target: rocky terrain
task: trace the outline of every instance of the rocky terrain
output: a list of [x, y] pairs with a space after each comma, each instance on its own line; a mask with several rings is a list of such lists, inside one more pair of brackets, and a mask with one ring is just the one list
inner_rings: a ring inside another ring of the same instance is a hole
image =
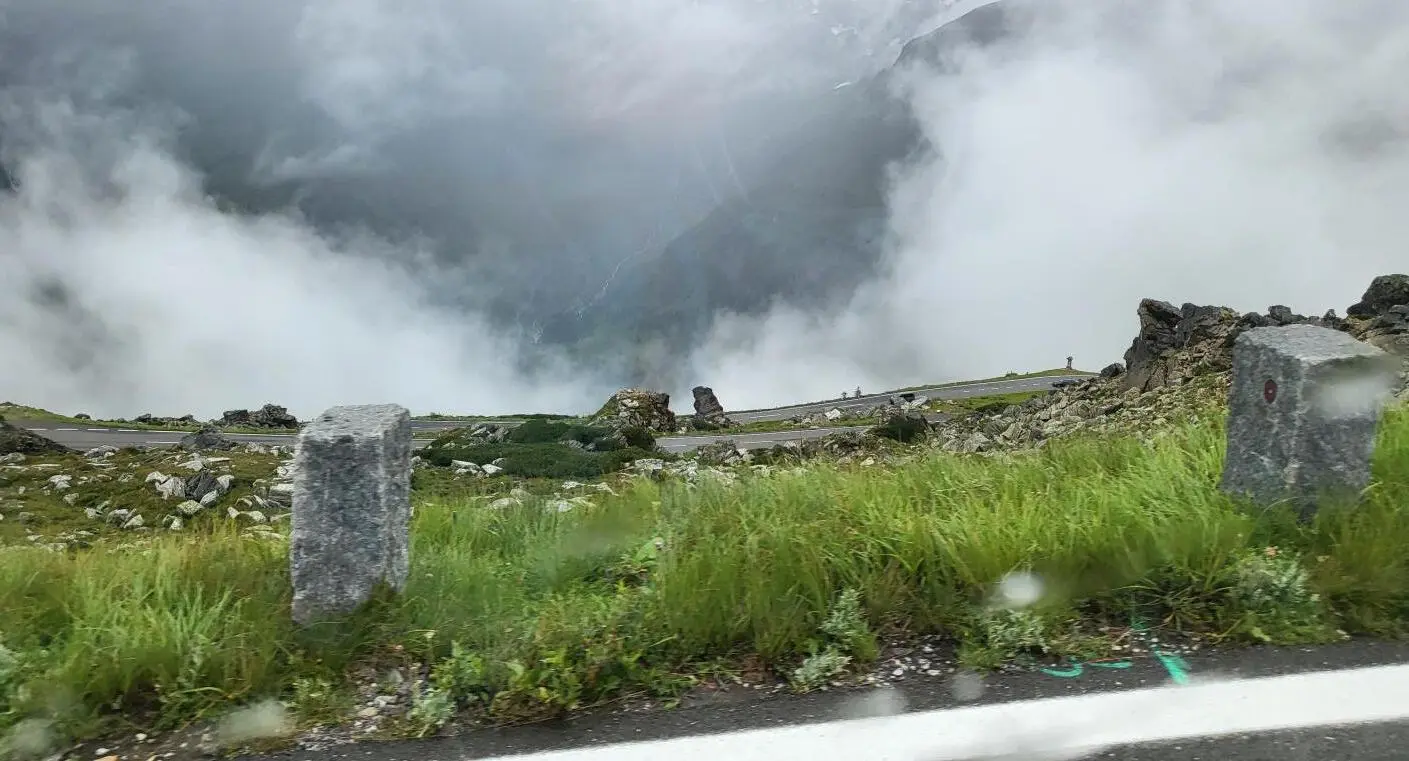
[[139, 451], [101, 447], [82, 454], [53, 452], [28, 454], [12, 453], [0, 456], [0, 536], [58, 550], [85, 547], [105, 535], [119, 534], [137, 537], [156, 530], [179, 531], [194, 523], [214, 519], [233, 521], [250, 537], [279, 537], [277, 526], [289, 517], [292, 495], [291, 448], [248, 445], [231, 452]]
[[[668, 415], [668, 395], [628, 388], [612, 396], [593, 422], [536, 420], [514, 428], [484, 422], [446, 433], [412, 462], [414, 503], [425, 506], [429, 498], [509, 517], [519, 508], [544, 508], [558, 514], [600, 506], [644, 479], [673, 482], [687, 491], [702, 485], [819, 475], [804, 462], [814, 458], [882, 474], [941, 450], [980, 456], [1032, 448], [1066, 435], [1113, 432], [1151, 436], [1185, 418], [1219, 414], [1227, 394], [1232, 343], [1244, 330], [1265, 325], [1308, 323], [1327, 325], [1398, 353], [1406, 360], [1398, 396], [1409, 401], [1409, 308], [1409, 276], [1378, 277], [1345, 318], [1332, 313], [1310, 318], [1275, 305], [1263, 313], [1240, 314], [1226, 308], [1141, 300], [1136, 310], [1138, 331], [1123, 359], [1098, 376], [1003, 409], [958, 416], [933, 426], [924, 419], [925, 399], [900, 397], [868, 411], [878, 422], [868, 431], [846, 431], [751, 453], [723, 440], [685, 458], [657, 453], [645, 423], [658, 433], [673, 432], [680, 421]], [[77, 551], [101, 541], [148, 550], [156, 537], [217, 527], [253, 541], [286, 542], [295, 472], [290, 448], [237, 444], [212, 428], [187, 435], [176, 450], [136, 451], [103, 447], [82, 453], [68, 451], [34, 434], [0, 423], [0, 444], [16, 451], [0, 456], [0, 544], [23, 545], [59, 553]], [[406, 729], [419, 686], [432, 677], [423, 663], [390, 685], [373, 669], [351, 673], [356, 700], [337, 721], [299, 734], [297, 742], [311, 748]], [[167, 739], [202, 750], [210, 744], [210, 734], [192, 730]], [[904, 668], [889, 656], [861, 680]], [[712, 416], [709, 394], [697, 393], [696, 415]], [[582, 478], [563, 468], [582, 468]]]
[[145, 413], [132, 418], [96, 419], [84, 412], [68, 416], [11, 402], [2, 402], [0, 406], [0, 413], [8, 414], [17, 420], [55, 420], [76, 423], [80, 422], [110, 427], [134, 427], [148, 429], [193, 430], [212, 428], [261, 432], [266, 431], [277, 432], [294, 431], [300, 427], [300, 422], [282, 406], [268, 403], [256, 410], [237, 409], [225, 411], [220, 418], [202, 422], [193, 413], [175, 417]]
[[1185, 304], [1178, 308], [1167, 302], [1144, 298], [1137, 308], [1139, 332], [1121, 362], [1110, 365], [1099, 376], [992, 414], [964, 417], [936, 426], [935, 434], [942, 447], [951, 451], [978, 452], [1035, 446], [1050, 438], [1082, 432], [1095, 433], [1122, 431], [1148, 433], [1167, 426], [1174, 419], [1206, 413], [1226, 403], [1233, 342], [1244, 331], [1258, 327], [1311, 323], [1341, 330], [1404, 359], [1398, 398], [1409, 399], [1409, 280], [1409, 275], [1395, 274], [1375, 278], [1360, 301], [1347, 309], [1347, 317], [1339, 317], [1333, 309], [1318, 317], [1299, 316], [1285, 306], [1273, 305], [1264, 313], [1240, 313], [1225, 307]]
[[[1409, 401], [1409, 274], [1378, 276], [1344, 318], [1331, 311], [1312, 318], [1275, 305], [1263, 313], [1240, 313], [1227, 308], [1143, 299], [1136, 309], [1138, 332], [1121, 362], [1108, 365], [1100, 375], [1006, 407], [927, 422], [925, 397], [895, 397], [881, 405], [847, 413], [834, 409], [799, 422], [837, 425], [862, 417], [876, 423], [866, 431], [844, 431], [750, 452], [725, 439], [683, 458], [656, 452], [653, 435], [730, 422], [710, 388], [695, 388], [696, 415], [680, 420], [670, 411], [668, 394], [628, 388], [614, 394], [587, 424], [539, 420], [512, 427], [485, 422], [445, 432], [413, 460], [422, 484], [502, 484], [486, 491], [489, 506], [504, 507], [531, 496], [524, 484], [548, 478], [548, 497], [565, 510], [581, 503], [582, 496], [622, 478], [734, 479], [740, 467], [760, 473], [817, 458], [866, 466], [898, 461], [934, 448], [961, 453], [1001, 452], [1037, 447], [1052, 439], [1075, 434], [1132, 433], [1149, 437], [1181, 420], [1222, 413], [1229, 384], [1233, 341], [1247, 329], [1271, 325], [1316, 324], [1341, 330], [1406, 359], [1397, 396]], [[183, 437], [179, 452], [97, 449], [80, 454], [0, 419], [0, 527], [22, 525], [30, 542], [60, 546], [83, 545], [98, 531], [140, 532], [180, 529], [192, 521], [215, 516], [238, 523], [247, 532], [272, 536], [288, 514], [292, 492], [291, 454], [288, 448], [237, 444], [211, 426]], [[284, 423], [282, 409], [268, 404], [262, 411], [225, 417], [246, 424]]]
[[[273, 404], [266, 404], [257, 410], [238, 409], [225, 411], [220, 419], [212, 420], [205, 424], [218, 427], [283, 430], [297, 429], [299, 425], [297, 418], [290, 414], [285, 407]], [[203, 424], [190, 414], [175, 418], [155, 416], [151, 414], [143, 414], [133, 418], [130, 422], [153, 426], [191, 427]], [[123, 420], [113, 422], [129, 422]]]

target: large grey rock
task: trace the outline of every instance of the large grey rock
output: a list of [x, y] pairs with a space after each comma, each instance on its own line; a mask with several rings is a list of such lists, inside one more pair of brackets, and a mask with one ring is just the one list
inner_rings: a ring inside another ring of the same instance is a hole
[[198, 451], [229, 450], [237, 447], [239, 443], [221, 433], [214, 426], [205, 426], [199, 431], [187, 434], [181, 438], [179, 444], [182, 449], [194, 452]]
[[397, 405], [334, 406], [309, 424], [300, 432], [295, 454], [290, 562], [293, 587], [292, 616], [300, 624], [352, 612], [366, 602], [380, 583], [400, 592], [409, 572], [409, 536], [412, 433], [409, 410]]
[[711, 388], [703, 386], [697, 386], [692, 389], [693, 403], [695, 411], [694, 420], [695, 427], [704, 430], [734, 426], [733, 421], [728, 418], [722, 405]]
[[1337, 330], [1312, 325], [1255, 328], [1240, 334], [1233, 348], [1233, 376], [1230, 388], [1226, 459], [1220, 487], [1226, 492], [1243, 496], [1264, 504], [1286, 499], [1308, 516], [1323, 496], [1351, 496], [1368, 485], [1379, 418], [1394, 382], [1397, 362], [1383, 351]]
[[244, 409], [225, 411], [220, 422], [221, 425], [277, 429], [293, 429], [298, 427], [298, 420], [287, 412], [285, 407], [272, 404], [266, 404], [260, 409], [252, 412]]

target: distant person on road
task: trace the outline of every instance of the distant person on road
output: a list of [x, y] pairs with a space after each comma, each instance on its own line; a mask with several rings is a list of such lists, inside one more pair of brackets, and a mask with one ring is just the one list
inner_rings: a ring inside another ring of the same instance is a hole
[[860, 387], [858, 386], [855, 391], [855, 397], [859, 399], [862, 395], [862, 392]]

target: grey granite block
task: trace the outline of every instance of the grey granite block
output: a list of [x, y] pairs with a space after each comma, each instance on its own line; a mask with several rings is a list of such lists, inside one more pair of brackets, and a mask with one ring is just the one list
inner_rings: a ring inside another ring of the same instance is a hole
[[1230, 390], [1226, 457], [1220, 486], [1224, 491], [1267, 504], [1287, 499], [1308, 518], [1323, 497], [1352, 497], [1368, 485], [1378, 423], [1393, 386], [1396, 362], [1386, 353], [1343, 332], [1318, 326], [1300, 324], [1252, 329], [1238, 336], [1233, 349], [1233, 377]]
[[290, 556], [293, 589], [292, 616], [300, 624], [351, 613], [367, 601], [379, 583], [402, 590], [409, 572], [410, 488], [412, 433], [409, 410], [395, 404], [333, 407], [306, 426], [299, 434], [295, 455], [292, 530]]

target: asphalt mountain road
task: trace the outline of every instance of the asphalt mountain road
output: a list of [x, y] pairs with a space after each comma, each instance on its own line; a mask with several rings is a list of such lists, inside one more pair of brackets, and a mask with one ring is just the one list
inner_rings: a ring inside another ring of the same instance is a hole
[[[63, 445], [80, 450], [106, 445], [120, 447], [177, 445], [185, 432], [91, 427], [47, 421], [12, 419], [11, 423], [34, 431]], [[821, 437], [838, 431], [861, 430], [860, 426], [833, 427], [772, 432], [692, 436], [671, 436], [658, 439], [659, 446], [667, 452], [682, 452], [725, 439], [732, 439], [746, 449], [768, 448], [780, 443]], [[1074, 375], [1012, 379], [919, 389], [912, 393], [935, 399], [959, 399], [1049, 389], [1054, 383], [1067, 379], [1081, 379], [1089, 376]], [[844, 400], [821, 401], [770, 409], [729, 412], [730, 417], [741, 423], [783, 420], [800, 415], [813, 414], [835, 408], [845, 410], [882, 404], [894, 394], [888, 392]], [[433, 421], [417, 420], [412, 423], [413, 431], [419, 438], [466, 425], [465, 421]], [[293, 443], [294, 434], [233, 434], [226, 434], [237, 441], [275, 445]]]
[[[1065, 380], [1082, 380], [1092, 376], [1086, 374], [1007, 379], [923, 388], [908, 392], [935, 400], [961, 399], [1051, 389], [1055, 383]], [[770, 409], [742, 410], [728, 412], [729, 417], [739, 423], [780, 420], [785, 420], [795, 416], [811, 414], [836, 408], [843, 411], [874, 406], [883, 403], [897, 393], [892, 391], [844, 399], [820, 401]]]
[[[56, 442], [77, 450], [85, 450], [101, 446], [130, 447], [155, 447], [177, 445], [187, 431], [159, 431], [101, 428], [79, 428], [34, 421], [13, 420], [12, 424], [30, 429]], [[839, 431], [865, 429], [859, 425], [842, 427], [716, 436], [687, 436], [665, 437], [657, 439], [658, 446], [668, 452], [685, 452], [719, 440], [732, 439], [742, 447], [750, 449], [768, 448], [782, 442], [816, 438]], [[291, 445], [296, 437], [292, 434], [226, 434], [238, 442], [272, 445]], [[414, 445], [417, 449], [430, 439], [417, 438]]]

